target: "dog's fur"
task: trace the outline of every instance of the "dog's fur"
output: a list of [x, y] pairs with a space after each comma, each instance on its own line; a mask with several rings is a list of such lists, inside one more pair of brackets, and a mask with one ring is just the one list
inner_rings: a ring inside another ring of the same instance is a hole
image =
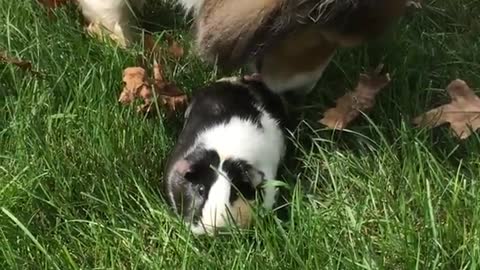
[[105, 33], [117, 42], [120, 46], [125, 47], [131, 43], [134, 35], [132, 31], [132, 19], [136, 13], [141, 13], [146, 0], [78, 0], [79, 5], [85, 18], [89, 22], [87, 30], [90, 34], [103, 36]]
[[[316, 84], [338, 48], [355, 46], [381, 35], [389, 25], [402, 15], [409, 0], [230, 0], [157, 0], [161, 1], [174, 1], [182, 5], [186, 11], [194, 14], [195, 22], [196, 48], [202, 58], [223, 68], [235, 68], [247, 63], [255, 65], [254, 71], [260, 73], [268, 87], [277, 92], [300, 89], [309, 91]], [[138, 10], [142, 10], [145, 0], [79, 0], [84, 15], [91, 23], [88, 28], [89, 32], [97, 34], [104, 28], [109, 32], [110, 37], [116, 39], [120, 45], [126, 46], [133, 40], [130, 28], [133, 7]]]
[[209, 62], [215, 62], [223, 68], [235, 68], [252, 61], [270, 88], [279, 92], [300, 88], [308, 90], [313, 87], [330, 61], [337, 48], [355, 46], [381, 35], [391, 23], [398, 19], [403, 14], [408, 0], [241, 0], [179, 0], [184, 6], [194, 9], [196, 39], [196, 46], [200, 55]]

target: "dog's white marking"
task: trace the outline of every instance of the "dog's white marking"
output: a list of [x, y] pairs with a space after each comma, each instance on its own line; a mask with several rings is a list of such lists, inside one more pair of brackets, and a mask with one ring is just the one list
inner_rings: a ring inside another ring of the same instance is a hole
[[196, 12], [200, 9], [204, 2], [204, 0], [177, 0], [183, 7], [187, 12], [192, 12], [190, 11]]

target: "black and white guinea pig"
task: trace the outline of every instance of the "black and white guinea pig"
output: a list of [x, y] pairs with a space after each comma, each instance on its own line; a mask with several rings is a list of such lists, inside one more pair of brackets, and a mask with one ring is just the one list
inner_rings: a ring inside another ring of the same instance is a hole
[[267, 181], [275, 179], [279, 165], [283, 159], [286, 150], [285, 133], [286, 111], [280, 96], [268, 90], [264, 84], [257, 79], [242, 77], [231, 77], [222, 79], [194, 92], [192, 100], [185, 113], [185, 123], [177, 142], [169, 158], [165, 172], [166, 195], [174, 211], [183, 218], [195, 234], [213, 233], [218, 229], [233, 225], [243, 228], [250, 225], [252, 217], [251, 204], [257, 197], [261, 197], [263, 208], [272, 209], [279, 189], [271, 185], [264, 185]]

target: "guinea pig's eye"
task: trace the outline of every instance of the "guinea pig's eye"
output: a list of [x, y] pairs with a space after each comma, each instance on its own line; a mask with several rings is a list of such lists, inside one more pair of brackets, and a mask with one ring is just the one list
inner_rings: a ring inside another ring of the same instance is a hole
[[206, 189], [204, 185], [199, 185], [198, 187], [198, 191], [200, 195], [201, 197], [202, 195], [202, 197], [206, 195], [205, 192], [206, 194]]

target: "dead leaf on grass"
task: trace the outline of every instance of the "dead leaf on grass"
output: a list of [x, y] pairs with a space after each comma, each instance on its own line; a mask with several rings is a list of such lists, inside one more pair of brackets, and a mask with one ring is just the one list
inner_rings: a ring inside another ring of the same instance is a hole
[[359, 81], [354, 91], [346, 94], [336, 101], [336, 107], [327, 110], [324, 114], [324, 116], [319, 122], [331, 129], [341, 130], [347, 127], [350, 122], [351, 122], [359, 116], [361, 112], [366, 112], [372, 108], [375, 104], [375, 98], [379, 91], [388, 85], [390, 81], [390, 77], [389, 74], [381, 74], [384, 65], [380, 65], [375, 71], [368, 74], [360, 74]]
[[159, 88], [163, 87], [163, 85], [161, 85], [165, 83], [165, 80], [163, 70], [159, 62], [155, 60], [154, 59], [153, 70], [153, 74], [155, 85]]
[[[141, 67], [129, 67], [124, 70], [123, 75], [123, 79], [124, 87], [120, 96], [119, 101], [123, 104], [131, 104], [136, 98], [141, 98], [145, 103], [137, 108], [139, 112], [148, 113], [152, 111], [155, 99], [156, 99], [158, 104], [164, 108], [168, 114], [184, 108], [188, 101], [187, 97], [184, 92], [179, 89], [175, 84], [166, 80], [162, 66], [157, 59], [161, 59], [163, 52], [162, 47], [156, 42], [151, 34], [145, 32], [143, 41], [144, 43], [144, 54], [140, 58]], [[169, 44], [169, 51], [177, 60], [183, 56], [184, 50], [172, 37], [167, 36], [167, 40]], [[145, 69], [147, 61], [151, 61], [153, 58], [153, 78], [149, 78]]]
[[177, 60], [183, 57], [184, 55], [184, 49], [172, 36], [168, 35], [166, 37], [168, 45], [168, 51], [170, 55], [172, 55], [173, 58]]
[[119, 98], [119, 102], [123, 104], [131, 104], [135, 99], [140, 97], [146, 99], [142, 96], [146, 96], [150, 90], [149, 91], [150, 86], [148, 85], [146, 72], [144, 68], [138, 67], [127, 67], [123, 72], [123, 79], [124, 87], [122, 92]]
[[168, 114], [172, 113], [180, 109], [183, 109], [187, 102], [187, 96], [173, 84], [166, 81], [164, 78], [163, 72], [159, 63], [155, 60], [153, 67], [153, 79], [148, 78], [145, 68], [139, 67], [129, 67], [124, 70], [123, 75], [123, 79], [124, 87], [121, 93], [119, 100], [124, 105], [132, 103], [135, 99], [140, 98], [145, 102], [137, 108], [138, 112], [146, 113], [150, 113], [154, 107], [154, 101], [157, 100], [159, 105], [164, 107]]
[[67, 4], [69, 2], [76, 2], [76, 0], [38, 0], [42, 5], [46, 6], [46, 7], [51, 9], [59, 7], [59, 6]]
[[150, 56], [152, 56], [156, 59], [158, 59], [160, 57], [162, 49], [159, 44], [160, 43], [156, 43], [154, 39], [152, 34], [148, 33], [145, 33], [144, 36], [143, 41], [145, 53]]
[[[149, 33], [145, 33], [143, 38], [144, 50], [146, 55], [155, 59], [159, 59], [160, 55], [164, 55], [164, 49], [159, 43], [154, 41], [153, 35]], [[166, 35], [166, 38], [168, 46], [166, 49], [169, 55], [176, 60], [178, 60], [184, 56], [185, 49], [170, 35]]]
[[168, 113], [171, 113], [179, 111], [185, 109], [187, 104], [188, 104], [188, 100], [187, 95], [183, 94], [182, 95], [174, 96], [166, 96], [164, 95], [160, 96], [161, 105], [163, 105]]
[[415, 118], [413, 121], [417, 126], [421, 126], [431, 128], [444, 124], [449, 123], [451, 128], [457, 137], [461, 139], [466, 139], [475, 131], [480, 128], [480, 99], [468, 85], [464, 80], [456, 79], [449, 84], [446, 89], [451, 99], [450, 103], [431, 110]]
[[78, 0], [38, 0], [38, 2], [47, 8], [47, 15], [50, 19], [52, 16], [52, 10], [61, 6], [64, 5], [68, 4], [70, 2], [78, 2]]
[[187, 97], [184, 92], [178, 89], [178, 87], [173, 83], [166, 81], [160, 64], [156, 61], [154, 61], [153, 69], [154, 79], [154, 87], [159, 98], [161, 104], [166, 108], [167, 112], [174, 112], [184, 108], [187, 102]]
[[0, 62], [14, 65], [25, 71], [26, 71], [30, 72], [35, 75], [39, 75], [40, 73], [37, 71], [33, 70], [32, 62], [24, 60], [8, 56], [6, 52], [4, 52], [0, 51]]

